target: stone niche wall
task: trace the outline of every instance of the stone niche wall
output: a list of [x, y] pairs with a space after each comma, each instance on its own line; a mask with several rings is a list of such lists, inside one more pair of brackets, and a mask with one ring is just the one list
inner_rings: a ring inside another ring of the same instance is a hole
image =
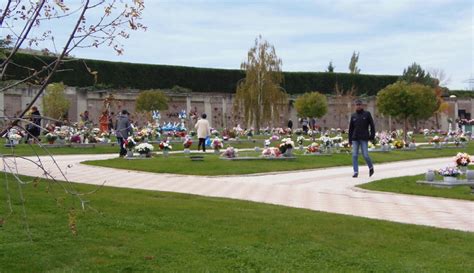
[[[161, 122], [179, 122], [178, 113], [184, 109], [188, 112], [187, 127], [192, 129], [196, 121], [189, 117], [194, 113], [199, 117], [202, 113], [206, 113], [211, 126], [217, 128], [231, 128], [239, 124], [243, 128], [250, 126], [243, 121], [243, 111], [233, 111], [233, 95], [221, 93], [205, 93], [193, 92], [191, 93], [166, 93], [169, 97], [169, 109], [161, 112]], [[147, 121], [151, 121], [151, 114], [135, 113], [135, 100], [140, 91], [136, 90], [112, 90], [90, 91], [73, 87], [67, 87], [66, 94], [71, 102], [69, 113], [69, 121], [74, 122], [79, 121], [79, 114], [86, 110], [90, 111], [90, 117], [94, 123], [98, 125], [98, 120], [104, 108], [104, 101], [111, 93], [114, 98], [110, 106], [115, 115], [124, 109], [132, 113], [131, 118], [139, 126], [145, 125]], [[325, 128], [336, 128], [347, 129], [350, 115], [355, 111], [352, 101], [343, 103], [328, 96], [328, 111], [326, 115], [316, 121], [316, 125]], [[21, 112], [38, 90], [33, 87], [9, 89], [0, 96], [0, 109], [4, 110], [6, 116], [14, 116]], [[456, 119], [455, 108], [460, 113], [474, 113], [474, 99], [446, 99], [449, 106], [448, 112], [439, 115], [438, 119], [441, 130], [448, 130], [448, 118]], [[403, 128], [403, 123], [383, 116], [378, 112], [375, 103], [375, 98], [366, 98], [366, 109], [373, 114], [377, 130], [386, 130]], [[293, 98], [288, 103], [280, 114], [279, 120], [274, 123], [262, 124], [261, 127], [286, 127], [288, 119], [293, 119], [294, 128], [300, 127], [293, 104]], [[418, 122], [417, 128], [436, 128], [436, 119], [434, 117], [426, 121]], [[44, 113], [40, 97], [37, 104], [41, 113]], [[410, 124], [410, 130], [413, 129], [414, 124]]]

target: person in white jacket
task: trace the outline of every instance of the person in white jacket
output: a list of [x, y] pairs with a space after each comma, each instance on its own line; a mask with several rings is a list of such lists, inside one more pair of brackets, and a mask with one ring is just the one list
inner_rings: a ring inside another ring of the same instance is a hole
[[210, 135], [210, 126], [208, 120], [206, 120], [207, 115], [204, 112], [201, 116], [201, 119], [200, 119], [196, 122], [195, 127], [199, 141], [198, 146], [198, 151], [200, 150], [201, 144], [202, 146], [203, 152], [205, 152], [205, 142], [206, 138]]

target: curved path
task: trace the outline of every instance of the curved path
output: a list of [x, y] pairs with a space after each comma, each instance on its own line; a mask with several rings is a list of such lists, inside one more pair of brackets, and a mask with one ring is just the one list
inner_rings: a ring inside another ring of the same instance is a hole
[[[474, 232], [474, 202], [468, 201], [398, 194], [368, 191], [356, 188], [355, 185], [379, 179], [423, 173], [429, 168], [444, 167], [453, 158], [439, 158], [398, 162], [376, 165], [376, 173], [372, 178], [368, 178], [368, 171], [363, 167], [358, 179], [351, 178], [352, 167], [337, 167], [324, 169], [252, 175], [209, 177], [198, 176], [149, 173], [91, 166], [80, 164], [81, 161], [113, 158], [117, 155], [68, 155], [54, 157], [70, 181], [88, 184], [102, 184], [105, 180], [107, 186], [186, 193], [216, 197], [221, 197], [253, 201], [328, 212], [406, 223]], [[33, 164], [23, 160], [18, 160], [18, 170], [21, 174], [37, 176], [39, 171]], [[50, 158], [40, 157], [43, 162], [53, 174], [59, 175]], [[137, 164], [132, 159], [129, 164]]]

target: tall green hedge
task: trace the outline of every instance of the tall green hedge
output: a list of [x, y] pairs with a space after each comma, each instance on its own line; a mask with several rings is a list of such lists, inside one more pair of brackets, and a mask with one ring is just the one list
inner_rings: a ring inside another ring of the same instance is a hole
[[[57, 82], [61, 81], [70, 86], [84, 87], [97, 85], [113, 88], [158, 89], [167, 89], [177, 85], [198, 92], [219, 92], [234, 93], [238, 81], [246, 76], [242, 70], [231, 70], [162, 65], [139, 64], [80, 59], [82, 60], [66, 60], [61, 67], [62, 71], [54, 76], [53, 81]], [[284, 82], [283, 86], [289, 94], [296, 94], [311, 91], [318, 91], [322, 93], [332, 93], [337, 82], [342, 89], [350, 89], [353, 84], [359, 94], [375, 95], [381, 89], [397, 80], [399, 76], [377, 75], [368, 75], [341, 73], [313, 72], [284, 72]], [[27, 54], [17, 54], [14, 59], [15, 63], [25, 67], [40, 68], [55, 59], [53, 57], [35, 56]], [[19, 79], [28, 75], [29, 71], [18, 66], [10, 65], [7, 71], [7, 79]], [[92, 71], [98, 71], [97, 83], [94, 83], [94, 77], [87, 71], [84, 61]]]

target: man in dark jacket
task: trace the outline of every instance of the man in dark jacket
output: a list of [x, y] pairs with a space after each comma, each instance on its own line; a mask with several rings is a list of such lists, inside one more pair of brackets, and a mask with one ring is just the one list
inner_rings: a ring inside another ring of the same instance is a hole
[[363, 156], [369, 168], [369, 176], [372, 176], [374, 174], [374, 170], [372, 162], [368, 154], [368, 141], [374, 139], [375, 135], [375, 128], [373, 119], [370, 112], [364, 111], [361, 99], [355, 101], [356, 108], [356, 112], [351, 115], [350, 123], [349, 128], [349, 144], [352, 145], [352, 157], [354, 174], [353, 175], [354, 178], [358, 177], [359, 169], [358, 163], [359, 147], [360, 147]]
[[122, 110], [121, 114], [118, 115], [117, 118], [115, 129], [117, 140], [120, 146], [120, 157], [126, 156], [127, 152], [127, 151], [124, 147], [124, 143], [127, 138], [131, 135], [132, 131], [131, 125], [129, 119], [127, 110]]

